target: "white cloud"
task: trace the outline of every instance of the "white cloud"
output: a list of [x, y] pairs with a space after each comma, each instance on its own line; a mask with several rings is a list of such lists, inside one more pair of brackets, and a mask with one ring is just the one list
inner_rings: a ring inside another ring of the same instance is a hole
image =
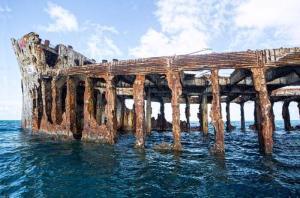
[[[281, 45], [285, 45], [300, 44], [300, 14], [299, 10], [300, 6], [300, 0], [291, 0], [287, 1], [281, 0], [266, 0], [262, 1], [258, 0], [248, 0], [240, 4], [235, 11], [236, 15], [234, 21], [236, 27], [241, 29], [239, 36], [244, 33], [244, 37], [250, 36], [250, 38], [244, 40], [252, 41], [255, 39], [252, 35], [256, 35], [256, 39], [257, 40], [259, 39], [258, 35], [262, 38], [272, 38], [274, 42], [280, 41]], [[271, 42], [266, 39], [264, 43], [271, 44]]]
[[86, 52], [87, 56], [99, 60], [105, 58], [117, 57], [123, 54], [112, 38], [113, 35], [117, 35], [118, 31], [113, 27], [109, 26], [105, 26], [87, 21], [80, 23], [72, 12], [60, 6], [53, 3], [48, 3], [46, 10], [50, 17], [54, 22], [49, 24], [45, 27], [42, 27], [42, 29], [48, 32], [75, 32], [79, 34], [81, 38], [84, 34], [84, 40], [83, 38], [85, 44], [84, 49], [82, 52]]
[[49, 4], [48, 2], [48, 8], [47, 6], [46, 11], [49, 15], [52, 20], [54, 20], [53, 23], [48, 24], [45, 28], [44, 26], [43, 29], [49, 32], [66, 32], [77, 31], [79, 26], [78, 25], [77, 19], [75, 15], [68, 10], [67, 10], [60, 6], [50, 2]]
[[100, 59], [107, 58], [115, 58], [118, 56], [122, 55], [121, 51], [117, 46], [111, 37], [113, 35], [118, 35], [118, 31], [113, 27], [107, 26], [102, 26], [98, 24], [90, 24], [85, 28], [89, 29], [93, 29], [92, 33], [89, 37], [87, 41], [87, 54], [91, 57], [99, 61]]
[[235, 5], [235, 2], [226, 0], [221, 2], [215, 0], [211, 1], [201, 0], [157, 0], [157, 8], [155, 15], [157, 18], [160, 25], [160, 30], [156, 30], [150, 27], [145, 34], [141, 37], [139, 45], [129, 50], [130, 55], [137, 57], [144, 57], [164, 55], [185, 54], [200, 50], [204, 48], [208, 47], [210, 41], [220, 33], [228, 23], [227, 19], [232, 13], [227, 10], [228, 6]]
[[12, 11], [11, 8], [10, 8], [7, 6], [1, 6], [0, 4], [0, 13], [10, 13]]

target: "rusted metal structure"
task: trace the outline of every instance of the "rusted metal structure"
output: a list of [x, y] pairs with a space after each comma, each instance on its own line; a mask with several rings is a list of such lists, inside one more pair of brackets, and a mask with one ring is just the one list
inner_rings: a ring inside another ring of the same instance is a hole
[[[204, 134], [208, 134], [208, 104], [211, 103], [211, 119], [215, 132], [215, 144], [211, 151], [218, 153], [224, 153], [224, 123], [221, 112], [221, 102], [227, 102], [227, 117], [226, 128], [229, 132], [233, 127], [230, 122], [229, 107], [230, 103], [235, 102], [241, 104], [241, 129], [245, 131], [244, 102], [251, 100], [255, 101], [255, 107], [256, 129], [258, 130], [260, 147], [263, 152], [268, 154], [272, 153], [274, 124], [274, 117], [272, 109], [273, 102], [286, 101], [283, 110], [287, 131], [292, 129], [289, 122], [288, 107], [289, 101], [298, 101], [299, 95], [296, 90], [293, 95], [291, 90], [278, 90], [279, 88], [300, 83], [300, 48], [285, 48], [237, 52], [215, 53], [200, 55], [187, 55], [169, 56], [119, 61], [115, 59], [111, 62], [104, 60], [99, 64], [73, 50], [71, 46], [58, 45], [53, 48], [48, 40], [42, 41], [36, 33], [29, 33], [18, 40], [12, 39], [13, 47], [21, 69], [23, 98], [22, 127], [30, 129], [35, 133], [41, 132], [89, 141], [99, 141], [114, 144], [117, 140], [119, 131], [132, 130], [136, 137], [136, 147], [144, 147], [146, 134], [150, 134], [151, 129], [164, 130], [173, 129], [173, 149], [178, 151], [182, 149], [180, 137], [181, 130], [190, 130], [189, 118], [190, 114], [190, 104], [195, 103], [199, 104], [199, 115], [200, 129]], [[157, 119], [151, 118], [151, 101], [159, 102], [161, 106], [161, 111]], [[164, 115], [164, 103], [171, 103], [172, 109], [172, 123], [167, 122]], [[183, 125], [180, 120], [180, 110], [178, 106], [185, 102], [187, 122]], [[220, 69], [235, 69], [230, 77], [220, 77], [218, 74]], [[134, 108], [131, 110], [125, 107], [125, 99], [134, 99]], [[199, 77], [189, 72], [209, 71], [208, 73]]]

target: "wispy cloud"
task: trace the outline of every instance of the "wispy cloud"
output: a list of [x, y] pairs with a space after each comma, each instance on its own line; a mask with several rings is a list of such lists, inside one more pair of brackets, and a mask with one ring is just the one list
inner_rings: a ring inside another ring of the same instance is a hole
[[5, 6], [1, 6], [0, 4], [0, 13], [10, 13], [12, 11], [11, 8], [10, 9], [7, 5]]
[[81, 34], [81, 37], [84, 37], [85, 49], [83, 52], [86, 52], [87, 56], [94, 59], [99, 60], [105, 58], [109, 58], [119, 56], [123, 54], [112, 38], [113, 35], [117, 35], [118, 33], [115, 27], [102, 25], [95, 23], [91, 23], [90, 21], [86, 21], [81, 23], [73, 13], [69, 10], [59, 5], [50, 2], [45, 10], [54, 22], [51, 23], [46, 26], [42, 26], [42, 30], [49, 32], [59, 33], [64, 32], [73, 32]]
[[122, 55], [122, 53], [111, 37], [113, 35], [118, 35], [119, 33], [114, 27], [108, 26], [102, 26], [98, 24], [95, 24], [89, 23], [84, 27], [88, 30], [92, 30], [90, 29], [94, 30], [88, 32], [92, 32], [89, 36], [87, 40], [87, 49], [86, 51], [88, 55], [98, 60], [99, 60], [103, 58], [113, 58]]
[[[236, 15], [234, 21], [236, 26], [245, 32], [248, 32], [248, 35], [255, 34], [259, 34], [266, 38], [271, 37], [274, 42], [279, 41], [284, 44], [300, 44], [300, 14], [299, 10], [300, 6], [300, 0], [291, 0], [287, 1], [281, 0], [266, 0], [262, 1], [258, 0], [248, 0], [240, 4], [235, 11]], [[270, 43], [267, 38], [266, 42]]]
[[228, 22], [227, 18], [232, 14], [228, 9], [231, 6], [235, 5], [235, 1], [230, 1], [226, 0], [221, 2], [214, 0], [210, 1], [202, 0], [158, 0], [156, 5], [157, 7], [155, 14], [160, 25], [160, 29], [149, 28], [145, 34], [140, 38], [140, 44], [129, 51], [130, 54], [136, 57], [151, 56], [165, 55], [182, 54], [189, 53], [200, 50], [209, 46], [210, 41], [221, 33]]
[[75, 15], [68, 10], [58, 5], [51, 2], [49, 2], [47, 7], [46, 10], [53, 22], [48, 24], [48, 25], [43, 27], [43, 29], [49, 32], [66, 32], [77, 31], [79, 28], [77, 19]]

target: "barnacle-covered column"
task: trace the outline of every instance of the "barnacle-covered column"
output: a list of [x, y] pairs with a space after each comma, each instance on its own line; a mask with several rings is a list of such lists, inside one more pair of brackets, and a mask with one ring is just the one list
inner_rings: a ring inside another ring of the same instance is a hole
[[201, 100], [201, 129], [204, 135], [207, 135], [208, 133], [208, 112], [207, 95], [205, 94], [203, 94]]
[[284, 122], [284, 127], [286, 131], [288, 131], [292, 130], [292, 128], [290, 120], [289, 107], [290, 101], [284, 101], [282, 108], [282, 115]]
[[212, 97], [211, 110], [210, 114], [213, 126], [214, 126], [215, 134], [215, 143], [212, 149], [213, 153], [223, 153], [225, 152], [224, 147], [224, 124], [222, 118], [221, 109], [219, 85], [218, 73], [218, 69], [212, 69], [211, 72], [211, 79], [212, 93]]
[[268, 94], [265, 76], [264, 69], [261, 65], [260, 67], [251, 68], [252, 74], [253, 84], [257, 93], [257, 97], [259, 105], [260, 115], [261, 119], [261, 123], [259, 129], [259, 141], [261, 150], [265, 153], [268, 154], [272, 153], [273, 142], [272, 137], [273, 133], [273, 129], [271, 115], [271, 105]]
[[187, 131], [190, 131], [190, 104], [189, 97], [187, 96], [185, 96], [186, 106], [185, 110], [186, 122], [186, 127]]
[[136, 128], [135, 133], [136, 139], [135, 146], [139, 148], [143, 148], [144, 146], [144, 89], [145, 75], [136, 75], [136, 78], [133, 85], [133, 99], [134, 99], [136, 118], [135, 116], [136, 122]]
[[231, 125], [230, 110], [230, 101], [226, 101], [226, 131], [228, 131], [228, 132], [233, 130], [235, 128]]
[[125, 110], [126, 108], [125, 103], [125, 99], [121, 97], [120, 100], [121, 106], [120, 121], [120, 129], [123, 130], [124, 123], [125, 117]]
[[241, 130], [244, 131], [245, 131], [245, 121], [244, 106], [244, 102], [242, 102], [240, 103], [240, 107], [241, 121]]
[[109, 143], [113, 144], [115, 141], [116, 136], [117, 132], [117, 127], [116, 108], [116, 90], [114, 82], [114, 76], [113, 76], [109, 74], [106, 77], [106, 92], [105, 96], [107, 103], [105, 107], [105, 112], [107, 119], [107, 121], [106, 125], [108, 129], [109, 133], [109, 135], [108, 139]]
[[147, 101], [146, 106], [147, 104], [146, 109], [146, 127], [147, 125], [146, 129], [148, 135], [149, 134], [151, 133], [151, 116], [152, 112], [151, 103], [151, 94], [150, 87], [147, 92]]
[[259, 131], [261, 128], [261, 117], [260, 106], [257, 96], [254, 102], [254, 122], [255, 130]]
[[167, 74], [167, 80], [169, 88], [171, 89], [172, 95], [171, 103], [172, 107], [172, 128], [174, 140], [173, 147], [174, 150], [181, 150], [182, 146], [181, 147], [180, 134], [180, 101], [180, 97], [182, 93], [182, 87], [180, 79], [180, 73], [175, 71], [168, 71]]

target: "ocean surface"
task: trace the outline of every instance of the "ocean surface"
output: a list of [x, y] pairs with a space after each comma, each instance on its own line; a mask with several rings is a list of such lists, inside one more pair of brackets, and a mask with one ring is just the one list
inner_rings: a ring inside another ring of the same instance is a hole
[[[130, 134], [120, 136], [117, 144], [113, 146], [104, 144], [85, 143], [78, 141], [64, 141], [42, 136], [33, 135], [20, 129], [20, 121], [0, 121], [0, 197], [218, 197], [300, 197], [300, 131], [284, 132], [282, 122], [277, 122], [277, 129], [274, 136], [274, 152], [272, 156], [264, 156], [259, 153], [257, 133], [250, 130], [241, 133], [238, 126], [235, 131], [225, 134], [225, 145], [226, 153], [224, 157], [217, 157], [210, 154], [209, 149], [212, 145], [214, 137], [211, 127], [209, 137], [204, 138], [200, 132], [182, 133], [182, 141], [183, 149], [182, 153], [160, 152], [153, 149], [154, 145], [164, 142], [172, 143], [172, 132], [163, 133], [155, 132], [147, 138], [145, 150], [134, 149], [134, 136]], [[292, 121], [293, 126], [300, 124], [300, 121]], [[233, 125], [239, 126], [239, 122], [233, 122]], [[247, 121], [247, 126], [252, 123]]]

